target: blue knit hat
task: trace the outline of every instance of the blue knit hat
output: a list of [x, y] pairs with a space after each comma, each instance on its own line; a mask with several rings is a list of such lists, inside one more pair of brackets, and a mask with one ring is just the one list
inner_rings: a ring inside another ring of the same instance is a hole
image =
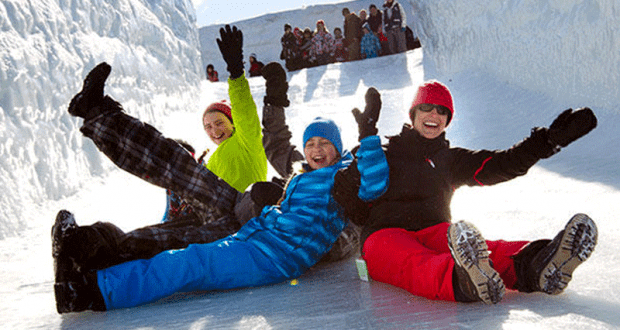
[[309, 139], [313, 137], [320, 137], [324, 138], [328, 140], [333, 144], [340, 155], [342, 154], [342, 142], [339, 128], [332, 120], [320, 117], [316, 117], [306, 128], [303, 135], [303, 144], [304, 148]]

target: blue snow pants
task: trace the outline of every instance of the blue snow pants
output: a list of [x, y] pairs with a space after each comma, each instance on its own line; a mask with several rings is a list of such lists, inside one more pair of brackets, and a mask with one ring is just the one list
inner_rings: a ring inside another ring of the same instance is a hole
[[150, 259], [136, 260], [117, 265], [97, 272], [98, 284], [108, 310], [131, 307], [149, 303], [179, 292], [219, 290], [259, 286], [281, 282], [301, 274], [307, 269], [299, 269], [299, 263], [291, 261], [290, 249], [280, 243], [280, 239], [267, 230], [252, 228], [257, 226], [257, 222], [250, 221], [239, 233], [211, 243], [190, 245], [185, 249], [165, 251]]

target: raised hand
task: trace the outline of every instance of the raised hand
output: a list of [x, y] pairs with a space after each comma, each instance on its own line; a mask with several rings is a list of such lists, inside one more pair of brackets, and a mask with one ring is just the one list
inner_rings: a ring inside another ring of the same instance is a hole
[[362, 112], [355, 107], [352, 112], [358, 125], [359, 138], [360, 142], [365, 137], [377, 134], [376, 124], [378, 120], [382, 104], [379, 92], [374, 87], [370, 87], [365, 96], [366, 106], [364, 112]]
[[592, 110], [586, 107], [575, 110], [571, 109], [567, 109], [558, 116], [549, 127], [549, 141], [556, 146], [564, 147], [593, 130], [597, 125], [597, 119]]
[[227, 71], [229, 72], [232, 79], [236, 79], [242, 75], [244, 69], [242, 49], [243, 45], [243, 36], [242, 31], [235, 26], [231, 27], [227, 24], [225, 27], [220, 29], [220, 39], [216, 39], [219, 48], [224, 60], [227, 64]]
[[287, 97], [288, 86], [286, 73], [280, 64], [276, 62], [271, 62], [262, 68], [261, 72], [266, 82], [266, 94], [264, 98], [264, 103], [279, 106], [286, 107], [290, 105], [290, 103]]

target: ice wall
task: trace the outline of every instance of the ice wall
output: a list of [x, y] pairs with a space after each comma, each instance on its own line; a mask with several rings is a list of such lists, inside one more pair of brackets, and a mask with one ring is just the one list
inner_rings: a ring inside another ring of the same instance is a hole
[[83, 78], [98, 62], [105, 61], [112, 65], [113, 70], [105, 91], [125, 105], [126, 110], [154, 123], [161, 112], [184, 108], [197, 99], [201, 63], [198, 48], [198, 35], [195, 23], [195, 10], [190, 0], [3, 0], [0, 4], [0, 187], [0, 238], [16, 232], [27, 224], [20, 222], [22, 212], [45, 200], [63, 197], [80, 189], [85, 177], [107, 171], [105, 163], [90, 141], [86, 142], [78, 131], [79, 120], [69, 116], [66, 111], [69, 100], [81, 87]]
[[620, 3], [616, 0], [482, 0], [478, 1], [458, 0], [410, 0], [415, 16], [413, 29], [419, 36], [423, 45], [425, 72], [429, 77], [447, 77], [456, 73], [480, 71], [529, 90], [540, 92], [563, 104], [573, 104], [616, 109], [620, 106], [620, 24]]

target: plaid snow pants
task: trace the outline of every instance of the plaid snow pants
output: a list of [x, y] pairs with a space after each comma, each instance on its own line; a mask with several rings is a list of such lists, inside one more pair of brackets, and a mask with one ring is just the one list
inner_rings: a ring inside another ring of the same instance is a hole
[[165, 250], [184, 248], [190, 244], [212, 242], [237, 232], [241, 225], [234, 216], [234, 207], [241, 194], [198, 162], [174, 140], [166, 138], [153, 127], [122, 112], [114, 112], [100, 115], [84, 123], [81, 132], [93, 141], [98, 148], [118, 166], [122, 169], [160, 187], [171, 190], [179, 195], [193, 207], [197, 218], [149, 226], [125, 233], [113, 224], [100, 222], [89, 227], [96, 232], [84, 236], [100, 238], [103, 256], [92, 253], [96, 260], [84, 261], [92, 269], [99, 269], [130, 260], [149, 258]]

